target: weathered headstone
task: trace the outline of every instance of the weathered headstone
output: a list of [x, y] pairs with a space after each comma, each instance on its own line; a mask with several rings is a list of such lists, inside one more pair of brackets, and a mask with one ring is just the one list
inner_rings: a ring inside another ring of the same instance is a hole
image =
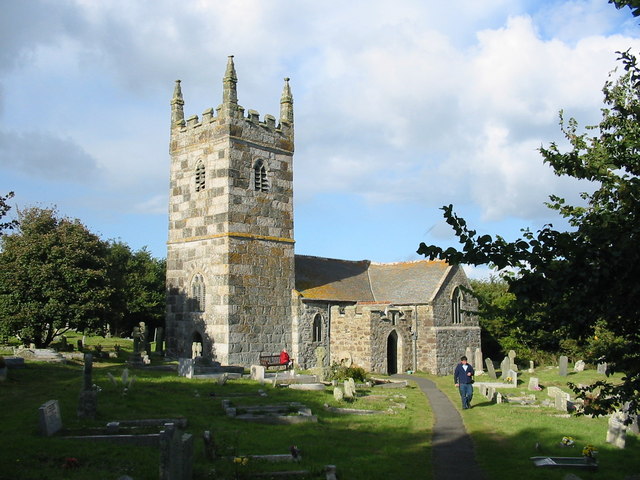
[[562, 376], [567, 376], [568, 362], [568, 357], [564, 355], [561, 355], [559, 361], [559, 375]]
[[193, 436], [190, 434], [182, 434], [178, 428], [173, 424], [165, 424], [164, 430], [160, 432], [160, 457], [159, 476], [160, 480], [192, 480], [193, 450]]
[[350, 382], [354, 381], [352, 379], [348, 379], [344, 381], [344, 397], [348, 399], [351, 399], [355, 397], [355, 384]]
[[334, 465], [326, 465], [325, 468], [325, 480], [337, 480], [336, 471], [336, 466]]
[[555, 408], [560, 411], [567, 412], [568, 405], [568, 401], [567, 396], [564, 392], [560, 392], [556, 394], [555, 399]]
[[529, 364], [529, 368], [528, 373], [535, 373], [534, 365], [534, 361], [530, 361]]
[[489, 388], [488, 386], [487, 398], [491, 401], [493, 401], [495, 397], [496, 393], [495, 387], [491, 386]]
[[503, 397], [501, 393], [499, 392], [495, 395], [496, 404], [500, 404], [503, 403]]
[[624, 424], [625, 413], [618, 411], [611, 415], [608, 422], [608, 429], [606, 437], [606, 442], [611, 444], [619, 448], [625, 448], [626, 440], [626, 430], [627, 428]]
[[510, 369], [507, 374], [507, 377], [504, 379], [510, 378], [513, 385], [516, 386], [518, 385], [518, 373], [515, 371], [511, 369]]
[[606, 375], [607, 371], [607, 363], [603, 362], [604, 363], [598, 363], [597, 366], [597, 372], [600, 374]]
[[251, 368], [251, 379], [256, 381], [263, 382], [265, 379], [265, 367], [261, 365], [252, 365]]
[[179, 358], [178, 369], [178, 375], [183, 377], [192, 378], [194, 374], [194, 358]]
[[62, 422], [59, 404], [57, 400], [49, 400], [40, 406], [38, 411], [39, 417], [39, 425], [41, 434], [45, 436], [50, 436], [59, 431], [62, 427]]
[[485, 360], [486, 368], [487, 366], [487, 371], [489, 375], [492, 379], [497, 379], [496, 374], [493, 362], [488, 356]]
[[533, 391], [540, 390], [539, 383], [539, 379], [536, 377], [530, 377], [529, 381], [528, 390]]
[[318, 381], [324, 381], [326, 374], [325, 362], [326, 354], [326, 350], [324, 346], [320, 346], [315, 349], [316, 364], [314, 369], [312, 369], [312, 373], [316, 375]]
[[508, 371], [510, 370], [510, 361], [508, 357], [504, 357], [503, 361], [501, 363], [501, 379], [505, 379], [508, 375]]
[[476, 348], [475, 350], [474, 359], [474, 363], [473, 365], [475, 369], [476, 375], [481, 375], [484, 373], [483, 370], [484, 366], [483, 365], [483, 357], [482, 352], [480, 348]]
[[216, 456], [215, 445], [211, 431], [208, 430], [203, 432], [203, 439], [205, 458], [210, 461], [214, 460]]
[[342, 401], [344, 398], [344, 393], [342, 389], [340, 387], [336, 386], [333, 390], [334, 399], [337, 401]]
[[473, 352], [472, 348], [468, 346], [465, 350], [465, 355], [467, 358], [469, 363], [471, 363], [474, 361]]
[[574, 366], [574, 371], [577, 372], [581, 372], [585, 370], [585, 362], [582, 360], [577, 360]]
[[163, 354], [164, 352], [164, 331], [163, 327], [157, 327], [155, 331], [155, 338], [156, 346], [155, 351], [158, 353]]
[[518, 370], [517, 367], [515, 360], [516, 356], [516, 352], [514, 350], [510, 350], [508, 353], [509, 363], [509, 369], [516, 371]]
[[83, 419], [95, 419], [97, 408], [97, 392], [93, 389], [92, 374], [92, 354], [86, 353], [84, 355], [83, 382], [83, 387], [79, 395], [77, 413], [78, 418]]

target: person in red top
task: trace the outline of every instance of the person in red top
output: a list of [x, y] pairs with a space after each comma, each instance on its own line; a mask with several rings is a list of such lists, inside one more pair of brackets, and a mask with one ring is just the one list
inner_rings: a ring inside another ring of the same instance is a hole
[[292, 362], [286, 348], [281, 351], [280, 356], [280, 363], [286, 365], [287, 370], [288, 369], [292, 366]]

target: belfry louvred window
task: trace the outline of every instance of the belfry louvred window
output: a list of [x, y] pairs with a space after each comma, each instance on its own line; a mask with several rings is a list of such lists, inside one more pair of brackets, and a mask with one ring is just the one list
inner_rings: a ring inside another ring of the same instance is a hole
[[204, 280], [202, 274], [196, 274], [193, 278], [191, 284], [190, 310], [193, 312], [204, 312], [205, 308], [205, 298], [206, 296]]
[[254, 166], [254, 191], [268, 192], [269, 188], [267, 177], [267, 173], [266, 168], [262, 160], [258, 160]]
[[195, 188], [196, 192], [204, 190], [205, 186], [205, 178], [206, 178], [204, 165], [202, 161], [199, 161], [196, 167], [195, 174]]

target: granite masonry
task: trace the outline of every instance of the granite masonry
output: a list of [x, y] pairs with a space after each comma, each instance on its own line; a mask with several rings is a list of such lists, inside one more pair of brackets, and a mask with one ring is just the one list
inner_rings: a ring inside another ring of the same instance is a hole
[[476, 301], [468, 292], [469, 282], [462, 268], [439, 261], [422, 261], [379, 264], [366, 260], [354, 261], [295, 255], [293, 221], [293, 171], [294, 129], [293, 98], [286, 78], [280, 100], [280, 119], [242, 108], [238, 103], [236, 68], [230, 56], [223, 79], [222, 105], [185, 118], [182, 85], [177, 80], [171, 102], [169, 233], [167, 259], [166, 353], [182, 358], [201, 356], [215, 362], [245, 366], [257, 364], [260, 354], [276, 354], [286, 347], [296, 364], [306, 369], [316, 365], [316, 348], [325, 348], [324, 364], [344, 361], [374, 372], [393, 373], [417, 369], [437, 374], [451, 374], [460, 356], [481, 346]]

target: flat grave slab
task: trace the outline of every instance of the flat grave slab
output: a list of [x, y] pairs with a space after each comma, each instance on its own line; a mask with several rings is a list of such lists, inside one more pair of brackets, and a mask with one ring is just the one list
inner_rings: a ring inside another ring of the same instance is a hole
[[593, 470], [597, 469], [598, 465], [597, 461], [584, 456], [580, 457], [547, 457], [540, 456], [536, 457], [530, 457], [536, 467], [567, 467], [587, 469]]

